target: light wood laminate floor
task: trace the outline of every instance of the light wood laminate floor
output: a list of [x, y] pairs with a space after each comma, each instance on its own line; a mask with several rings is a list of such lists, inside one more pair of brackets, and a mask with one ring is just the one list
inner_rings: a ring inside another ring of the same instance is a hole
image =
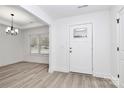
[[48, 73], [48, 65], [46, 64], [35, 63], [25, 62], [21, 62], [17, 63], [1, 67], [0, 68], [0, 87], [3, 88], [8, 88], [6, 87], [13, 88], [115, 88], [115, 85], [110, 81], [112, 80], [100, 78], [94, 77], [91, 75], [82, 74], [76, 73], [66, 73], [60, 72]]

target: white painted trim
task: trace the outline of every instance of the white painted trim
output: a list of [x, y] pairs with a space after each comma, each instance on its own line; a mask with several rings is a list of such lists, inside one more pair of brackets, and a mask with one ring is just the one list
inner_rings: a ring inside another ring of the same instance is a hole
[[119, 88], [119, 79], [117, 79], [111, 75], [111, 80], [114, 84], [115, 86]]
[[120, 84], [119, 87], [120, 88], [124, 88], [124, 84]]
[[120, 14], [124, 12], [124, 7], [121, 7], [119, 11], [117, 12]]
[[53, 72], [51, 65], [52, 63], [52, 42], [51, 44], [52, 40], [52, 31], [51, 33], [52, 29], [50, 24], [49, 26], [49, 68], [48, 72], [51, 73]]
[[[94, 73], [93, 75], [94, 77], [98, 77], [103, 78], [110, 79], [117, 88], [119, 88], [119, 79], [117, 79], [111, 75], [100, 74]], [[123, 87], [124, 87], [124, 86], [123, 85]]]
[[[119, 88], [123, 87], [124, 89], [124, 84], [120, 83], [119, 79], [117, 80], [114, 76], [113, 78], [113, 75], [111, 79], [114, 84]], [[118, 36], [117, 41], [117, 47], [120, 47], [120, 24], [116, 24], [117, 28], [116, 31], [117, 29], [117, 38]], [[120, 66], [120, 58], [119, 60], [120, 56], [120, 51], [118, 51], [117, 54], [117, 66], [118, 74], [120, 74], [120, 68], [119, 70]], [[124, 7], [121, 7], [118, 11], [116, 15], [118, 19], [120, 19], [120, 15], [124, 12]]]
[[94, 73], [93, 72], [93, 76], [96, 77], [104, 78], [111, 79], [111, 75], [104, 74]]
[[49, 73], [53, 73], [54, 71], [54, 69], [49, 67], [48, 72]]
[[64, 67], [57, 66], [53, 69], [56, 71], [63, 72], [68, 72], [69, 74], [69, 69], [66, 69], [67, 67], [62, 66]]
[[[21, 61], [15, 62], [7, 64], [3, 64], [1, 65], [0, 63], [0, 67], [8, 66], [9, 65], [21, 62], [25, 62], [23, 60]], [[27, 62], [27, 61], [26, 60], [26, 62]]]
[[55, 68], [53, 64], [55, 63], [53, 62], [55, 62], [53, 58], [54, 58], [54, 54], [53, 50], [54, 52], [53, 45], [53, 30], [54, 32], [53, 26], [55, 25], [51, 24], [53, 25], [49, 25], [49, 68], [48, 72], [51, 73], [52, 73], [56, 70], [53, 69]]

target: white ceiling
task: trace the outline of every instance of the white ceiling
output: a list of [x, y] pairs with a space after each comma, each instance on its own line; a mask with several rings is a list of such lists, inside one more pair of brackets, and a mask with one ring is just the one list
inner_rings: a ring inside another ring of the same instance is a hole
[[18, 27], [22, 29], [34, 27], [41, 26], [47, 25], [45, 24], [47, 23], [43, 22], [37, 18], [33, 15], [29, 13], [20, 7], [18, 6], [14, 6], [10, 5], [12, 6], [8, 5], [10, 6], [5, 5], [7, 6], [0, 5], [0, 23], [8, 25], [12, 24], [11, 23], [11, 15], [9, 14], [13, 13], [15, 15], [14, 18], [14, 24], [17, 28]]
[[83, 14], [88, 13], [99, 11], [106, 10], [112, 7], [113, 6], [107, 5], [90, 5], [87, 7], [82, 8], [78, 8], [77, 9], [78, 5], [41, 5], [40, 7], [50, 16], [55, 19], [57, 19], [65, 17], [74, 16]]
[[[8, 25], [12, 24], [11, 23], [11, 18], [10, 14], [13, 13], [15, 15], [14, 18], [14, 22], [15, 24], [13, 25], [22, 29], [30, 28], [35, 27], [47, 25], [46, 23], [37, 18], [33, 15], [21, 8], [22, 7], [11, 5], [12, 6], [8, 5], [10, 6], [4, 5], [0, 5], [0, 23]], [[106, 10], [112, 7], [113, 6], [101, 5], [90, 5], [87, 7], [82, 8], [78, 8], [77, 9], [78, 5], [40, 5], [39, 7], [45, 11], [43, 12], [45, 12], [54, 19], [57, 19], [65, 17], [74, 16], [83, 14], [88, 13], [99, 11]]]

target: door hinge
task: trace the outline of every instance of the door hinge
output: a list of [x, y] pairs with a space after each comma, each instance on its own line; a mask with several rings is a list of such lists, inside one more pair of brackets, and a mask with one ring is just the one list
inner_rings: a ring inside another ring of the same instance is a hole
[[68, 51], [71, 53], [72, 53], [72, 51]]
[[117, 51], [119, 51], [119, 47], [117, 47]]
[[121, 19], [116, 19], [116, 20], [119, 25], [120, 20]]
[[117, 77], [119, 78], [120, 76], [118, 73]]

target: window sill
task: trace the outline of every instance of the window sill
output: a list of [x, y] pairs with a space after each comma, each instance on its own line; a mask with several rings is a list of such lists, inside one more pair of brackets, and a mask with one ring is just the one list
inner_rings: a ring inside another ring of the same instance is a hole
[[34, 53], [29, 54], [32, 56], [41, 56], [48, 57], [50, 55], [48, 54], [42, 54]]

